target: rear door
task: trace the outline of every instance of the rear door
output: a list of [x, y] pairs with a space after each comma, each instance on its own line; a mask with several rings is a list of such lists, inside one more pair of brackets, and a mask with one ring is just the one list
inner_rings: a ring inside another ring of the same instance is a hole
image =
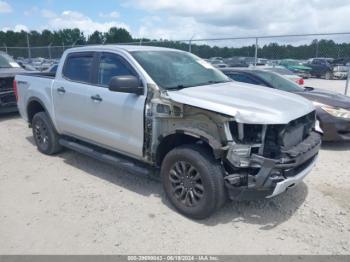
[[88, 114], [89, 106], [91, 106], [91, 101], [90, 96], [91, 92], [92, 76], [94, 62], [96, 58], [96, 54], [92, 52], [82, 52], [80, 53], [72, 53], [67, 55], [62, 71], [62, 77], [58, 77], [54, 82], [52, 90], [55, 118], [57, 127], [61, 133], [86, 138], [91, 137], [90, 117]]

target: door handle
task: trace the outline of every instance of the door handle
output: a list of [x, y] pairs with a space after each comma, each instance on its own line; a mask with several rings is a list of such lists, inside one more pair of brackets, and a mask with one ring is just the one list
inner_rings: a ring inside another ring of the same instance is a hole
[[64, 94], [66, 91], [64, 87], [59, 87], [58, 89], [57, 87], [57, 92], [61, 94]]
[[95, 102], [101, 102], [102, 101], [102, 97], [101, 99], [100, 95], [96, 94], [97, 95], [91, 96], [91, 99]]

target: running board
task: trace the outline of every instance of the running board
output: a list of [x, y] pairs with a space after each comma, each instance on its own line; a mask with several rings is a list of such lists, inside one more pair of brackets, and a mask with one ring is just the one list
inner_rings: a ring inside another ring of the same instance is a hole
[[[75, 141], [71, 141], [66, 139], [59, 139], [59, 144], [65, 147], [104, 162], [113, 165], [126, 171], [137, 175], [148, 176], [153, 179], [159, 180], [159, 176], [156, 175], [157, 171], [155, 168], [149, 167], [144, 164], [138, 162], [133, 160], [129, 160], [129, 159], [111, 151], [102, 149], [101, 150], [96, 146], [84, 144]], [[100, 152], [104, 150], [106, 152]]]

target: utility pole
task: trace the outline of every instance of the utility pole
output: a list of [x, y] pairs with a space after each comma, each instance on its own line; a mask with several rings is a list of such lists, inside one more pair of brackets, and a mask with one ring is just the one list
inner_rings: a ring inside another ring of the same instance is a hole
[[191, 54], [192, 50], [192, 41], [195, 35], [193, 35], [189, 41], [189, 51]]
[[348, 73], [346, 83], [344, 94], [345, 95], [349, 94], [348, 93], [349, 84], [350, 80], [350, 66], [348, 66]]
[[316, 41], [316, 53], [315, 57], [318, 58], [319, 54], [319, 42], [317, 38]]
[[29, 38], [29, 34], [27, 31], [26, 38], [27, 42], [28, 54], [28, 58], [31, 59], [31, 52]]
[[52, 43], [51, 42], [48, 46], [49, 59], [51, 60], [52, 58], [51, 51], [51, 47]]
[[254, 63], [254, 67], [256, 67], [258, 58], [258, 38], [256, 38], [255, 47]]

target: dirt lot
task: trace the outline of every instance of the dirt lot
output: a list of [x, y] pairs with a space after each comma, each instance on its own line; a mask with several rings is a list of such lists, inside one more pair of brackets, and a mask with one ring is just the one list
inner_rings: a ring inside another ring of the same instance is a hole
[[[350, 254], [350, 143], [332, 144], [325, 144], [322, 149], [317, 166], [303, 183], [284, 194], [273, 199], [254, 202], [229, 203], [211, 218], [203, 221], [193, 221], [179, 215], [164, 198], [161, 186], [158, 182], [132, 175], [74, 152], [67, 150], [63, 153], [53, 157], [40, 154], [33, 145], [31, 131], [17, 115], [0, 116], [0, 254], [97, 254], [106, 253], [133, 254], [137, 253], [148, 254], [190, 254]], [[324, 86], [328, 86], [334, 81], [328, 81]], [[320, 80], [310, 80], [316, 83]]]
[[[312, 79], [306, 79], [305, 82], [305, 86], [308, 86], [320, 88], [344, 94], [345, 90], [346, 82], [346, 80], [327, 80], [311, 78]], [[350, 94], [350, 88], [349, 86], [348, 93], [348, 97]]]

